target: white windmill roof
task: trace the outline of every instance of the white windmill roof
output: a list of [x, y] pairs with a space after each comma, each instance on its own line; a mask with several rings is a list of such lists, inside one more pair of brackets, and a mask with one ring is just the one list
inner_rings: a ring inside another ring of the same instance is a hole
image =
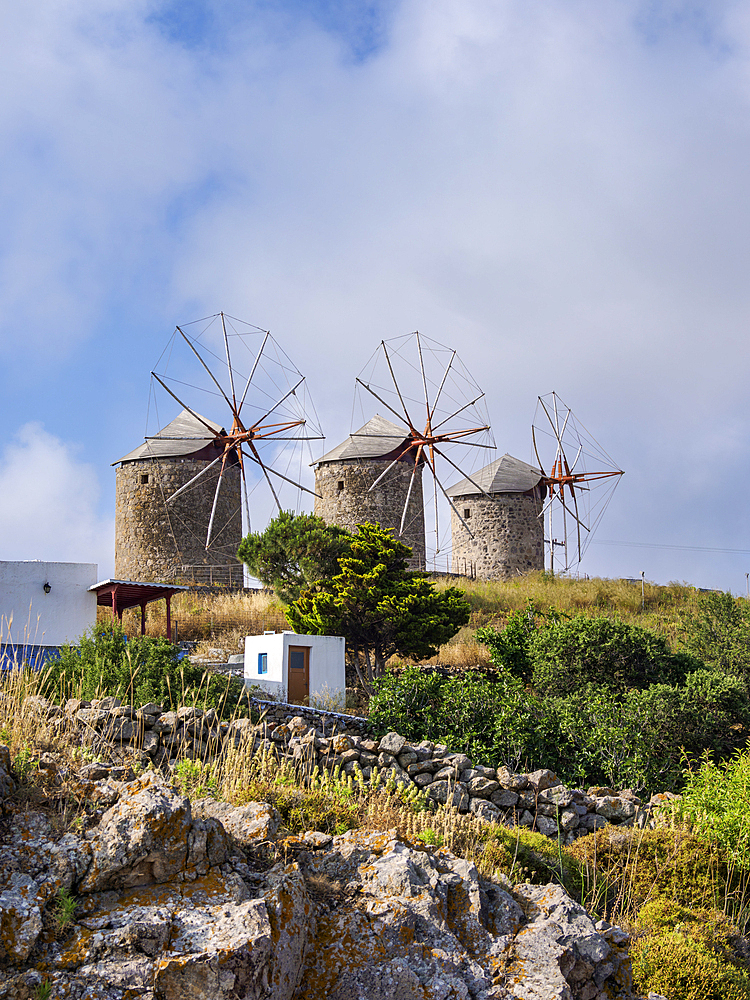
[[176, 457], [191, 454], [202, 449], [215, 440], [209, 433], [207, 425], [215, 431], [215, 436], [226, 432], [221, 426], [206, 418], [183, 409], [181, 413], [165, 427], [134, 450], [112, 464], [113, 465], [142, 459]]
[[506, 453], [501, 457], [476, 473], [447, 489], [447, 494], [452, 497], [478, 495], [483, 491], [488, 494], [499, 493], [527, 492], [538, 484], [543, 475], [540, 470]]
[[375, 416], [336, 447], [311, 464], [315, 465], [324, 462], [354, 459], [383, 457], [403, 445], [408, 439], [408, 435], [403, 428], [376, 414]]

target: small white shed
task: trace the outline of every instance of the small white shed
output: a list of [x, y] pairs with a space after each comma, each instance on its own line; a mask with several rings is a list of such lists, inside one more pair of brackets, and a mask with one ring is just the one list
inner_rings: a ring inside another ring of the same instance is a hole
[[247, 636], [245, 640], [244, 679], [247, 687], [257, 686], [278, 698], [296, 704], [307, 704], [316, 697], [325, 697], [326, 701], [345, 700], [346, 691], [345, 668], [345, 638], [336, 636], [302, 635], [290, 631], [278, 632], [267, 632], [262, 635]]

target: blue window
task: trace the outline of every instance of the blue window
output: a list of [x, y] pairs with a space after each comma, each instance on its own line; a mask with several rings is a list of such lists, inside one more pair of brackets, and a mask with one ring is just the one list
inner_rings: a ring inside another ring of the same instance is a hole
[[267, 673], [268, 669], [267, 661], [268, 655], [267, 653], [258, 653], [258, 673], [259, 675]]

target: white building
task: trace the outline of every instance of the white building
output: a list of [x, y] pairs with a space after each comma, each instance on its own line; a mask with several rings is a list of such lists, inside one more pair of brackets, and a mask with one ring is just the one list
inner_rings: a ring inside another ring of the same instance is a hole
[[75, 643], [82, 634], [96, 623], [97, 597], [89, 589], [97, 580], [97, 564], [32, 561], [0, 561], [0, 652], [33, 662], [38, 662], [51, 650], [55, 650], [67, 642]]
[[247, 636], [245, 640], [244, 679], [247, 687], [259, 687], [278, 699], [297, 704], [308, 704], [322, 699], [331, 707], [337, 704], [344, 707], [346, 692], [345, 667], [345, 639], [337, 636], [302, 635], [289, 631], [279, 632], [267, 632], [262, 635]]

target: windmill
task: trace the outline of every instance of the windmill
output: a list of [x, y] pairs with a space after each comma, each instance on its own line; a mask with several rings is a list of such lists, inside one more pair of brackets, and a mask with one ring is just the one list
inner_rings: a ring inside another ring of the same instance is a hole
[[[470, 479], [473, 470], [486, 462], [487, 451], [495, 451], [483, 392], [462, 363], [456, 351], [416, 332], [382, 342], [355, 381], [355, 412], [369, 410], [374, 402], [387, 411], [387, 425], [383, 437], [394, 444], [387, 462], [368, 486], [368, 492], [387, 490], [399, 470], [409, 470], [404, 492], [398, 496], [399, 516], [393, 527], [398, 537], [406, 534], [410, 518], [424, 517], [421, 504], [417, 513], [409, 504], [415, 491], [421, 492], [421, 475], [424, 468], [429, 471], [432, 485], [430, 501], [436, 556], [441, 550], [440, 506], [443, 498], [462, 521], [461, 514], [446, 490], [443, 479], [455, 471]], [[358, 434], [364, 451], [378, 431], [370, 421], [350, 437], [356, 444]]]
[[532, 445], [539, 468], [543, 471], [542, 484], [547, 487], [548, 494], [540, 516], [546, 517], [550, 558], [550, 569], [554, 572], [555, 548], [562, 551], [563, 572], [567, 572], [580, 561], [611, 499], [619, 479], [624, 474], [555, 392], [539, 397], [532, 427]]
[[[124, 539], [142, 535], [143, 543], [130, 543], [141, 563], [210, 563], [235, 561], [238, 539], [251, 527], [250, 498], [258, 490], [257, 503], [266, 513], [299, 506], [300, 491], [314, 493], [303, 481], [304, 449], [323, 436], [306, 390], [305, 379], [269, 332], [222, 313], [176, 327], [152, 373], [145, 443], [123, 458], [118, 473], [118, 552], [129, 548]], [[120, 504], [120, 472], [128, 502]], [[180, 407], [180, 413], [165, 425], [166, 413]], [[137, 526], [127, 523], [134, 518], [141, 518]], [[133, 472], [139, 481], [132, 487]], [[131, 565], [123, 555], [123, 567]]]

